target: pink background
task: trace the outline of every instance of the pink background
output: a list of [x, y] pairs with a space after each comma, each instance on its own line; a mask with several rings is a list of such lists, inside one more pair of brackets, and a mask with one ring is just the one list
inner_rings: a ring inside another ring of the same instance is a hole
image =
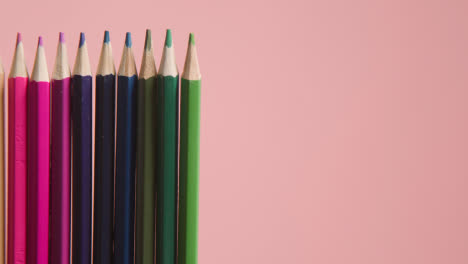
[[104, 29], [110, 29], [116, 63], [120, 62], [125, 30], [133, 33], [138, 69], [140, 64], [145, 28], [152, 28], [156, 58], [159, 63], [165, 28], [173, 28], [178, 66], [182, 70], [189, 30], [195, 32], [203, 78], [200, 222], [200, 264], [276, 263], [385, 264], [468, 263], [468, 1], [390, 1], [357, 0], [221, 1], [68, 1], [50, 0], [46, 1], [9, 1], [2, 4], [0, 54], [8, 70], [17, 31], [23, 32], [28, 63], [31, 70], [38, 34], [44, 35], [50, 72], [52, 68], [59, 31], [65, 31], [72, 63], [75, 57], [79, 32], [86, 32], [94, 73]]

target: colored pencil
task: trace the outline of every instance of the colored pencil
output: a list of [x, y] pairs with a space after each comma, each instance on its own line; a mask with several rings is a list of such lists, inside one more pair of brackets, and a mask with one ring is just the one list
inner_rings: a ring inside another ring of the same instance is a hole
[[85, 37], [84, 33], [81, 33], [79, 46], [73, 71], [71, 95], [72, 139], [73, 148], [72, 158], [73, 183], [72, 236], [72, 260], [73, 264], [86, 264], [91, 263], [91, 246], [92, 202], [92, 77]]
[[175, 264], [176, 260], [177, 236], [177, 203], [178, 141], [178, 91], [179, 77], [175, 59], [175, 55], [171, 31], [167, 30], [166, 37], [157, 79], [157, 100], [159, 119], [158, 133], [159, 147], [158, 162], [159, 170], [157, 188], [156, 251], [156, 263], [163, 264]]
[[127, 33], [118, 75], [117, 110], [116, 170], [115, 185], [115, 238], [114, 263], [119, 264], [130, 264], [134, 262], [134, 227], [135, 195], [135, 167], [136, 145], [136, 132], [137, 72], [132, 49], [131, 34]]
[[197, 264], [198, 260], [198, 199], [200, 147], [200, 111], [201, 89], [201, 76], [199, 68], [196, 48], [193, 34], [190, 34], [189, 42], [185, 62], [184, 69], [181, 80], [180, 146], [179, 193], [179, 221], [178, 244], [178, 264]]
[[93, 255], [94, 263], [107, 264], [112, 264], [113, 248], [113, 228], [114, 206], [114, 167], [115, 99], [115, 69], [110, 40], [109, 32], [105, 30], [103, 43], [96, 76], [96, 101], [95, 158], [95, 172], [94, 213], [94, 232]]
[[5, 90], [4, 84], [5, 80], [5, 75], [2, 63], [0, 59], [0, 263], [4, 263], [5, 251], [5, 221], [4, 216], [5, 204], [5, 194], [4, 190], [5, 182], [5, 162], [4, 157], [5, 159], [4, 146], [5, 148], [4, 139], [4, 98]]
[[50, 134], [50, 87], [48, 71], [42, 37], [39, 37], [35, 61], [28, 89], [28, 152], [27, 185], [28, 189], [27, 212], [27, 263], [32, 264], [48, 264], [49, 260], [48, 256], [49, 226], [49, 194]]
[[7, 233], [8, 247], [7, 259], [8, 264], [19, 264], [26, 263], [26, 229], [27, 197], [27, 169], [26, 171], [27, 154], [26, 150], [27, 146], [27, 100], [28, 74], [25, 62], [24, 51], [21, 34], [18, 32], [15, 52], [8, 80], [8, 166], [8, 229]]
[[154, 136], [156, 127], [155, 120], [155, 107], [156, 75], [157, 74], [152, 46], [151, 31], [147, 29], [145, 43], [138, 84], [138, 99], [137, 146], [137, 180], [136, 213], [135, 258], [137, 264], [153, 264], [155, 252], [154, 248], [155, 238], [155, 184], [156, 170], [155, 161], [156, 141]]
[[51, 210], [50, 218], [50, 263], [63, 264], [68, 264], [70, 257], [70, 191], [71, 185], [70, 162], [70, 96], [71, 76], [66, 47], [64, 33], [60, 33], [55, 62], [51, 83], [52, 88], [51, 105], [51, 181], [50, 188]]

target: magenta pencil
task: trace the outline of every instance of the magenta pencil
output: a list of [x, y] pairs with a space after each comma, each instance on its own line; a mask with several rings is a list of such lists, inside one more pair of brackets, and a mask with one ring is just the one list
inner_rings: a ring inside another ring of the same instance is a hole
[[7, 236], [8, 245], [7, 264], [21, 264], [26, 263], [26, 210], [27, 195], [26, 182], [27, 140], [27, 98], [28, 74], [24, 57], [24, 52], [21, 35], [18, 32], [15, 52], [8, 80], [8, 214], [7, 218], [8, 223]]
[[70, 93], [71, 77], [64, 34], [60, 32], [54, 69], [52, 74], [51, 89], [51, 160], [51, 172], [50, 197], [51, 201], [50, 216], [50, 263], [59, 264], [69, 264], [70, 260], [70, 165]]
[[50, 113], [50, 86], [46, 60], [42, 37], [39, 38], [35, 61], [28, 90], [28, 167], [27, 171], [28, 177], [28, 202], [27, 206], [28, 210], [27, 221], [27, 256], [26, 263], [31, 264], [49, 264], [48, 254], [49, 222], [49, 163]]

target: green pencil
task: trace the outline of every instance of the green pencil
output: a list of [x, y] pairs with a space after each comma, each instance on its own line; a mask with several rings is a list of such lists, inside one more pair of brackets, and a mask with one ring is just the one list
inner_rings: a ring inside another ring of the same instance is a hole
[[158, 129], [157, 133], [158, 139], [158, 149], [157, 164], [158, 168], [157, 189], [156, 250], [156, 263], [161, 264], [176, 264], [177, 235], [177, 178], [178, 168], [177, 164], [178, 158], [178, 91], [179, 77], [175, 59], [174, 49], [172, 39], [171, 31], [167, 29], [165, 44], [157, 77], [157, 95]]
[[138, 117], [137, 126], [138, 135], [137, 140], [137, 180], [136, 209], [135, 259], [135, 264], [154, 264], [155, 223], [155, 209], [156, 167], [154, 163], [156, 156], [155, 121], [155, 108], [156, 74], [157, 74], [153, 52], [151, 35], [151, 31], [147, 29], [143, 56], [138, 83], [138, 108], [137, 113]]
[[180, 168], [179, 173], [180, 177], [179, 186], [180, 190], [179, 209], [179, 227], [178, 250], [178, 264], [197, 264], [198, 258], [198, 197], [199, 175], [200, 125], [201, 76], [199, 68], [197, 54], [195, 44], [194, 35], [190, 34], [184, 69], [182, 76], [181, 87], [180, 140]]

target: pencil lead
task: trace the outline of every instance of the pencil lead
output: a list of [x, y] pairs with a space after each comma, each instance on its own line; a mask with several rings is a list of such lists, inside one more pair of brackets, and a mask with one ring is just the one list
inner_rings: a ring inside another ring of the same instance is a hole
[[59, 35], [59, 42], [61, 43], [65, 43], [65, 37], [63, 32], [60, 32]]
[[85, 43], [85, 35], [82, 31], [80, 34], [79, 48], [80, 47], [82, 47]]
[[126, 33], [125, 46], [129, 48], [133, 47], [132, 46], [132, 44], [131, 33], [129, 32]]
[[195, 45], [195, 38], [193, 33], [190, 33], [189, 39], [189, 43], [192, 45]]
[[110, 42], [110, 38], [109, 31], [106, 30], [104, 34], [104, 43], [109, 43]]
[[38, 46], [43, 46], [43, 40], [42, 36], [39, 36], [38, 41]]
[[146, 50], [150, 50], [152, 46], [152, 43], [151, 30], [149, 29], [146, 30], [145, 44], [145, 48]]
[[170, 48], [172, 45], [172, 34], [170, 29], [167, 29], [166, 33], [165, 46]]
[[16, 45], [17, 45], [22, 42], [22, 36], [20, 32], [18, 32], [17, 35], [17, 40]]

